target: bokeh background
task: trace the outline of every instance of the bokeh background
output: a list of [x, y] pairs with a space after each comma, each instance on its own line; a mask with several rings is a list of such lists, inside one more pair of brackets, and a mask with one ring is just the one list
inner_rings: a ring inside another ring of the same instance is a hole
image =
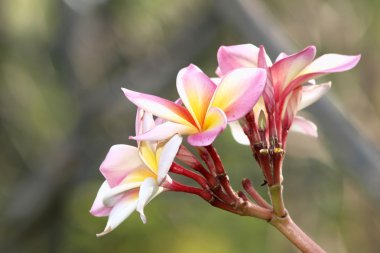
[[[333, 80], [333, 86], [328, 98], [312, 106], [306, 113], [318, 123], [320, 138], [315, 139], [295, 134], [290, 135], [284, 172], [286, 205], [295, 221], [329, 252], [378, 252], [380, 245], [380, 171], [379, 155], [380, 71], [380, 0], [311, 0], [307, 1], [255, 0], [154, 0], [1, 0], [0, 6], [0, 252], [176, 252], [183, 253], [298, 252], [281, 234], [264, 222], [250, 218], [236, 216], [211, 207], [200, 199], [193, 196], [175, 193], [162, 194], [147, 206], [148, 223], [144, 226], [136, 213], [109, 235], [98, 239], [94, 235], [103, 230], [107, 219], [92, 217], [88, 212], [103, 179], [98, 169], [110, 146], [119, 143], [133, 144], [127, 137], [133, 133], [135, 107], [125, 99], [120, 86], [176, 99], [175, 78], [178, 70], [192, 62], [212, 76], [216, 66], [216, 53], [219, 46], [244, 43], [264, 44], [273, 57], [280, 51], [295, 52], [311, 44], [317, 45], [319, 55], [325, 53], [362, 54], [362, 60], [354, 70], [329, 76], [323, 80]], [[264, 195], [261, 176], [247, 148], [234, 143], [229, 132], [225, 131], [216, 142], [233, 184], [238, 190], [242, 178], [248, 176]]]

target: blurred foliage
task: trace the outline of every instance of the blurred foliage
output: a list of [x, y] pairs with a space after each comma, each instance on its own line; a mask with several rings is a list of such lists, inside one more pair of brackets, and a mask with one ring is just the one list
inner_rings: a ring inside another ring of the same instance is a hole
[[[162, 194], [147, 207], [148, 224], [143, 225], [137, 214], [133, 215], [110, 235], [97, 239], [94, 234], [103, 230], [106, 219], [92, 217], [88, 212], [102, 179], [98, 167], [111, 145], [118, 143], [134, 143], [127, 139], [133, 132], [134, 106], [126, 102], [119, 87], [132, 85], [134, 89], [151, 93], [155, 92], [173, 100], [176, 96], [174, 87], [176, 71], [192, 61], [212, 76], [216, 65], [216, 52], [219, 45], [247, 43], [220, 10], [222, 6], [217, 1], [143, 0], [80, 0], [53, 1], [45, 0], [2, 0], [0, 4], [0, 160], [1, 166], [0, 189], [0, 252], [157, 252], [205, 253], [250, 252], [295, 252], [294, 248], [276, 231], [262, 221], [236, 216], [213, 208], [196, 197], [173, 193]], [[328, 148], [334, 148], [321, 131], [319, 140], [291, 134], [285, 166], [285, 195], [287, 206], [295, 221], [330, 252], [377, 252], [380, 245], [378, 238], [380, 227], [379, 206], [353, 177], [347, 173], [341, 164], [332, 159]], [[319, 55], [326, 52], [351, 54], [362, 53], [361, 65], [350, 72], [328, 76], [334, 83], [332, 91], [360, 132], [364, 133], [376, 143], [380, 142], [379, 123], [380, 99], [378, 90], [380, 81], [378, 52], [380, 48], [380, 2], [372, 0], [360, 1], [351, 0], [288, 2], [269, 0], [266, 4], [275, 15], [284, 31], [300, 49], [309, 44], [317, 45]], [[238, 188], [242, 177], [250, 177], [264, 195], [260, 173], [247, 149], [233, 142], [227, 130], [216, 142], [234, 187]], [[197, 33], [198, 26], [207, 28], [211, 38], [207, 43], [189, 43], [187, 50], [193, 52], [191, 60], [163, 73], [157, 72], [161, 68], [170, 68], [168, 54], [183, 58], [184, 52], [174, 42], [189, 37], [201, 42], [204, 38]], [[145, 81], [138, 83], [125, 83], [132, 74]], [[157, 55], [159, 63], [146, 64]]]

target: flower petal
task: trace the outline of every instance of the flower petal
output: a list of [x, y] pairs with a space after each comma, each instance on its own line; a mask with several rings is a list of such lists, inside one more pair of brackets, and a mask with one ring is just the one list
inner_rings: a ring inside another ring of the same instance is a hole
[[215, 74], [218, 76], [222, 76], [222, 73], [219, 66], [218, 66], [215, 71]]
[[[265, 101], [264, 108], [266, 108], [268, 112], [273, 112], [275, 104], [274, 88], [273, 87], [272, 79], [270, 75], [268, 75], [266, 81], [265, 87], [263, 92], [262, 95], [263, 100]], [[267, 68], [271, 66], [271, 63], [266, 60], [267, 55], [264, 47], [260, 46], [258, 57], [258, 65], [260, 68], [264, 68], [267, 72], [268, 74], [269, 69]], [[260, 102], [261, 98], [261, 96], [259, 100]], [[257, 104], [254, 106], [257, 107]]]
[[290, 56], [285, 56], [280, 60], [274, 63], [272, 67], [271, 66], [271, 71], [273, 86], [277, 95], [278, 96], [285, 88], [305, 67], [311, 63], [315, 56], [316, 52], [316, 48], [314, 46], [310, 46], [299, 52]]
[[147, 112], [140, 108], [138, 108], [137, 111], [136, 116], [135, 127], [135, 131], [136, 135], [138, 135], [146, 132], [150, 130], [155, 126], [155, 122], [153, 118], [153, 115], [149, 112]]
[[330, 73], [336, 72], [340, 72], [348, 70], [356, 66], [360, 59], [360, 55], [353, 56], [334, 54], [327, 54], [320, 57], [314, 61], [304, 68], [288, 86], [284, 92], [285, 96], [289, 93], [294, 89], [311, 79]]
[[204, 125], [204, 129], [205, 130], [200, 133], [195, 134], [191, 135], [188, 137], [188, 141], [191, 145], [196, 146], [205, 146], [209, 145], [214, 141], [218, 134], [222, 132], [225, 128], [227, 124], [227, 119], [225, 113], [220, 109], [216, 107], [211, 107], [207, 113]]
[[130, 191], [136, 188], [140, 187], [141, 184], [146, 178], [151, 177], [157, 177], [157, 174], [152, 170], [147, 167], [140, 167], [136, 169], [135, 169], [131, 172], [129, 172], [127, 176], [117, 185], [116, 186], [111, 188], [103, 194], [102, 199], [103, 205], [107, 207], [111, 207], [115, 205], [120, 199], [125, 192]]
[[157, 173], [158, 163], [157, 165], [156, 154], [156, 150], [157, 144], [154, 145], [152, 144], [156, 142], [146, 141], [138, 141], [140, 142], [139, 151], [140, 157], [143, 161], [146, 166], [155, 173]]
[[136, 209], [136, 211], [140, 213], [140, 217], [144, 224], [148, 221], [147, 220], [144, 212], [144, 208], [155, 195], [157, 192], [159, 188], [158, 189], [157, 181], [153, 178], [148, 178], [144, 180], [144, 181], [141, 185], [139, 193], [139, 197]]
[[276, 62], [280, 61], [281, 60], [286, 57], [288, 57], [288, 55], [286, 53], [282, 52], [277, 56], [277, 57], [275, 61]]
[[152, 141], [158, 141], [170, 138], [171, 137], [176, 134], [183, 135], [193, 134], [199, 131], [198, 129], [193, 126], [189, 127], [189, 126], [176, 123], [174, 123], [169, 121], [162, 124], [156, 126], [156, 127], [149, 131], [141, 135], [135, 136], [129, 138], [139, 141], [143, 140]]
[[182, 137], [178, 135], [174, 135], [164, 146], [161, 152], [159, 159], [158, 171], [158, 175], [157, 180], [159, 185], [160, 185], [167, 175], [174, 160], [181, 144], [182, 142]]
[[259, 49], [258, 55], [257, 64], [259, 68], [266, 68], [272, 65], [272, 63], [269, 57], [266, 53], [264, 46], [261, 45]]
[[122, 88], [125, 95], [130, 101], [140, 108], [144, 109], [144, 110], [164, 119], [178, 123], [190, 126], [194, 124], [192, 117], [188, 111], [183, 107], [171, 101], [155, 96], [137, 92]]
[[239, 119], [248, 113], [253, 107], [261, 95], [265, 86], [266, 80], [266, 72], [264, 69], [252, 68], [241, 68], [233, 71], [224, 77], [215, 92], [213, 100], [212, 106], [222, 109], [225, 113], [229, 122]]
[[317, 126], [312, 122], [302, 117], [298, 116], [296, 116], [290, 129], [290, 131], [297, 132], [314, 137], [318, 137], [317, 128]]
[[315, 60], [303, 69], [299, 76], [308, 74], [313, 73], [325, 74], [329, 73], [346, 71], [351, 69], [356, 66], [360, 59], [362, 55], [357, 55], [353, 56], [349, 55], [331, 54], [325, 54]]
[[130, 173], [137, 168], [143, 166], [143, 163], [139, 157], [138, 149], [135, 147], [127, 145], [119, 144], [120, 145], [115, 145], [111, 147], [105, 159], [101, 165], [100, 170], [106, 179], [111, 188], [117, 185]]
[[140, 180], [136, 182], [124, 183], [112, 188], [104, 194], [102, 201], [104, 206], [109, 207], [113, 207], [123, 196], [123, 194], [130, 190], [138, 188], [146, 177], [150, 176], [152, 175], [147, 175]]
[[220, 83], [222, 79], [218, 77], [213, 77], [211, 78], [210, 78], [213, 83], [218, 86]]
[[155, 177], [156, 175], [155, 171], [151, 170], [149, 167], [145, 166], [141, 167], [138, 167], [140, 168], [134, 170], [133, 172], [128, 174], [120, 184], [127, 184], [137, 182], [142, 182], [145, 178], [150, 177]]
[[301, 98], [301, 87], [300, 87], [293, 91], [291, 95], [287, 97], [285, 101], [284, 110], [282, 113], [282, 127], [284, 131], [288, 131], [291, 126], [295, 116], [296, 116], [298, 106], [300, 102]]
[[310, 85], [306, 85], [302, 87], [302, 95], [300, 103], [298, 106], [298, 111], [303, 109], [308, 106], [312, 104], [320, 98], [325, 94], [326, 94], [331, 87], [331, 82], [326, 82], [328, 83]]
[[[154, 150], [156, 149], [156, 144], [155, 142], [143, 141], [138, 141], [138, 145], [139, 153], [140, 157], [145, 164], [146, 165], [151, 169], [152, 169], [154, 172], [157, 167]], [[155, 127], [156, 124], [151, 113], [147, 112], [146, 112], [140, 108], [139, 107], [137, 111], [136, 122], [136, 135], [142, 134], [150, 130]]]
[[248, 138], [245, 134], [243, 129], [239, 123], [238, 121], [232, 121], [234, 122], [230, 122], [229, 124], [233, 138], [240, 144], [245, 145], [250, 145], [250, 142]]
[[189, 66], [180, 70], [177, 76], [177, 89], [181, 99], [186, 108], [187, 108], [196, 122], [197, 127], [201, 129], [206, 113], [208, 109], [213, 95], [216, 88], [216, 85], [211, 81], [209, 77], [202, 72], [199, 68], [194, 65], [190, 64]]
[[111, 208], [107, 207], [103, 204], [103, 199], [104, 197], [111, 188], [110, 187], [107, 182], [105, 180], [99, 189], [93, 204], [90, 210], [90, 213], [95, 216], [99, 217], [108, 216], [111, 210]]
[[129, 217], [132, 212], [136, 209], [138, 200], [138, 192], [136, 191], [132, 191], [134, 192], [130, 192], [123, 197], [112, 209], [109, 215], [108, 221], [104, 231], [101, 233], [97, 234], [98, 237], [107, 234], [113, 230], [118, 226], [127, 218]]
[[217, 58], [219, 67], [219, 71], [216, 72], [221, 76], [225, 75], [235, 69], [243, 67], [253, 67], [253, 68], [257, 67], [257, 60], [259, 49], [255, 46], [251, 44], [241, 44], [243, 45], [225, 46], [221, 46], [217, 53]]

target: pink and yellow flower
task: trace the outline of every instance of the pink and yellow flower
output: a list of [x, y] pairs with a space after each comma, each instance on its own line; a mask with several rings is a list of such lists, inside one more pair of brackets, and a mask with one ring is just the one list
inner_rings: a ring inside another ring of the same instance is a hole
[[[171, 178], [167, 175], [170, 168], [177, 153], [182, 140], [181, 136], [175, 135], [165, 142], [156, 142], [142, 141], [138, 143], [138, 148], [128, 145], [121, 144], [112, 146], [100, 167], [100, 171], [106, 179], [100, 188], [90, 211], [90, 213], [97, 217], [108, 216], [108, 221], [104, 231], [97, 236], [101, 236], [107, 234], [113, 230], [135, 210], [139, 212], [142, 220], [145, 224], [146, 220], [144, 212], [144, 208], [147, 203], [160, 193], [166, 190], [165, 184], [171, 184]], [[138, 110], [136, 121], [136, 134], [145, 132], [154, 127], [155, 123], [151, 114]]]
[[[325, 54], [315, 60], [316, 50], [315, 46], [309, 46], [300, 52], [292, 55], [287, 55], [282, 53], [277, 57], [276, 62], [272, 64], [263, 47], [258, 48], [251, 44], [243, 44], [245, 45], [224, 46], [220, 47], [217, 56], [219, 65], [216, 72], [221, 77], [240, 68], [263, 68], [267, 70], [267, 83], [262, 97], [254, 108], [256, 121], [259, 118], [257, 112], [263, 110], [268, 118], [273, 118], [273, 122], [268, 122], [277, 128], [279, 140], [285, 142], [288, 131], [290, 127], [299, 132], [313, 136], [317, 136], [316, 126], [312, 122], [300, 117], [296, 116], [297, 112], [316, 101], [328, 91], [331, 86], [330, 82], [317, 85], [313, 79], [329, 73], [346, 71], [354, 67], [360, 59], [360, 55], [352, 56], [336, 54]], [[242, 132], [242, 130], [237, 123], [232, 125], [234, 137], [241, 143], [248, 144], [248, 140]]]
[[177, 81], [177, 88], [180, 98], [182, 104], [173, 102], [162, 98], [132, 91], [127, 89], [122, 89], [128, 99], [139, 107], [167, 121], [155, 127], [149, 131], [133, 138], [137, 140], [160, 140], [168, 138], [176, 134], [185, 135], [189, 135], [188, 142], [195, 146], [206, 146], [212, 143], [219, 133], [224, 130], [228, 122], [237, 120], [250, 111], [260, 96], [265, 86], [266, 76], [265, 70], [261, 69], [245, 68], [241, 68], [231, 71], [223, 77], [218, 86], [195, 65], [190, 65], [178, 72]]

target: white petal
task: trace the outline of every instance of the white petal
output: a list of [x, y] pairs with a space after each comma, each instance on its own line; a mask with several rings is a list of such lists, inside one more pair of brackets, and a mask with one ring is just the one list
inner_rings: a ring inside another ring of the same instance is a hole
[[213, 81], [215, 85], [219, 85], [222, 79], [223, 78], [217, 77], [213, 77], [209, 79], [211, 79], [211, 81]]
[[290, 129], [290, 131], [297, 132], [307, 135], [317, 138], [318, 136], [317, 130], [317, 126], [312, 122], [302, 117], [298, 116], [296, 116]]
[[286, 57], [288, 57], [288, 55], [286, 53], [282, 52], [281, 52], [276, 59], [275, 62], [279, 61]]
[[233, 138], [239, 143], [243, 145], [250, 145], [249, 139], [248, 138], [245, 134], [241, 126], [238, 121], [232, 121], [234, 122], [230, 122], [229, 124]]
[[115, 187], [110, 189], [104, 194], [103, 198], [103, 202], [104, 206], [108, 207], [112, 207], [113, 206], [119, 201], [122, 196], [121, 194], [129, 190], [139, 187], [141, 184], [141, 182], [130, 182], [132, 183], [121, 184]]
[[309, 65], [305, 67], [299, 75], [304, 75], [314, 73], [326, 74], [329, 73], [340, 72], [349, 70], [356, 66], [360, 59], [362, 55], [352, 55], [330, 54], [325, 54], [312, 61]]
[[132, 212], [136, 209], [137, 205], [138, 198], [137, 193], [132, 193], [134, 194], [129, 194], [124, 197], [113, 207], [111, 212], [110, 213], [108, 221], [105, 230], [101, 233], [97, 234], [98, 237], [106, 234], [112, 231], [113, 230], [122, 223], [125, 219], [129, 217]]
[[298, 111], [301, 110], [317, 101], [319, 99], [328, 92], [331, 87], [331, 82], [327, 82], [327, 83], [320, 84], [308, 85], [302, 87], [302, 95], [300, 103], [298, 106]]
[[158, 176], [157, 180], [160, 185], [165, 178], [178, 152], [180, 146], [182, 142], [182, 137], [178, 135], [174, 135], [164, 146], [159, 159], [158, 172]]
[[198, 129], [184, 125], [168, 121], [162, 124], [158, 125], [154, 128], [144, 134], [133, 137], [129, 137], [131, 138], [138, 141], [146, 140], [147, 141], [159, 141], [167, 139], [175, 135], [176, 134], [185, 135], [192, 134], [198, 132]]
[[140, 213], [141, 220], [142, 220], [144, 224], [147, 222], [146, 217], [144, 213], [144, 208], [156, 194], [158, 190], [158, 188], [157, 181], [153, 178], [148, 178], [144, 180], [144, 181], [141, 185], [139, 193], [139, 197], [136, 209], [136, 211]]
[[107, 181], [104, 181], [100, 188], [99, 189], [93, 204], [90, 210], [90, 213], [95, 216], [99, 217], [108, 216], [111, 210], [110, 208], [105, 206], [103, 203], [104, 196], [108, 193], [111, 189]]
[[155, 122], [153, 118], [153, 115], [149, 112], [147, 112], [140, 108], [138, 108], [137, 111], [136, 116], [135, 127], [136, 135], [138, 135], [146, 132], [150, 130], [155, 127]]

